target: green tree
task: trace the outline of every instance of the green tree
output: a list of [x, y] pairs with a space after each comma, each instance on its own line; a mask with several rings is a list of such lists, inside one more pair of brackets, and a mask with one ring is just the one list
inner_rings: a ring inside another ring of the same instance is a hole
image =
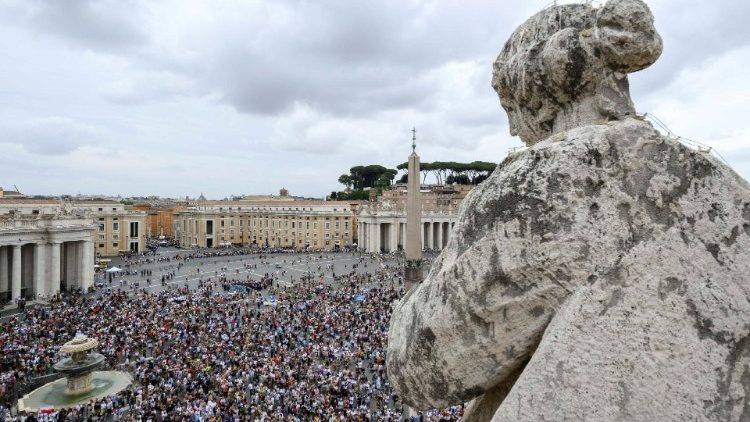
[[438, 184], [443, 184], [447, 179], [447, 178], [452, 171], [451, 168], [454, 163], [450, 162], [433, 162], [433, 172], [438, 180]]
[[475, 161], [467, 164], [466, 172], [470, 179], [472, 184], [476, 184], [480, 182], [477, 181], [480, 175], [484, 175], [486, 179], [486, 177], [493, 172], [496, 167], [496, 164], [488, 162], [479, 161]]
[[364, 170], [364, 166], [355, 166], [350, 169], [350, 180], [354, 190], [365, 188], [365, 181], [362, 175]]
[[339, 177], [338, 182], [342, 184], [346, 187], [347, 190], [350, 189], [353, 183], [351, 176], [346, 174], [343, 174]]
[[422, 180], [422, 184], [426, 184], [426, 179], [430, 172], [432, 171], [433, 167], [432, 163], [428, 162], [423, 162], [425, 163], [420, 163], [420, 172], [421, 172], [423, 176]]
[[[389, 180], [392, 180], [399, 171], [395, 169], [389, 169], [380, 165], [369, 165], [365, 166], [356, 166], [351, 168], [349, 178], [354, 189], [361, 189], [374, 187], [379, 178], [385, 174], [392, 175]], [[341, 178], [339, 180], [341, 183]]]
[[464, 174], [460, 174], [456, 175], [451, 175], [446, 178], [446, 183], [448, 184], [452, 184], [467, 185], [471, 184], [469, 178]]

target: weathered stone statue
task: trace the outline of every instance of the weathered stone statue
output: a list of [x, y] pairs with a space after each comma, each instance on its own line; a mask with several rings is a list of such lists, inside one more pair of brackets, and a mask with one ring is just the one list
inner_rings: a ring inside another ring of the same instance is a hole
[[469, 402], [468, 420], [523, 421], [750, 421], [750, 186], [725, 164], [659, 134], [648, 123], [637, 118], [628, 91], [627, 73], [644, 69], [659, 57], [662, 45], [648, 7], [640, 0], [611, 0], [599, 9], [582, 4], [551, 7], [532, 17], [514, 32], [494, 65], [493, 84], [510, 119], [511, 128], [530, 148], [508, 157], [486, 181], [473, 190], [463, 203], [454, 234], [423, 283], [413, 289], [395, 307], [390, 328], [387, 361], [389, 378], [408, 405], [421, 410]]

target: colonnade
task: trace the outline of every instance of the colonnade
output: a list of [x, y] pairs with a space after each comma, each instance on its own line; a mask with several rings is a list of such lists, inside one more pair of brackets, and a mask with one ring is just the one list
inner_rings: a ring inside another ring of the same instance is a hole
[[70, 289], [87, 289], [93, 284], [94, 274], [94, 243], [90, 240], [65, 241], [61, 240], [26, 242], [19, 238], [18, 242], [0, 245], [0, 303], [15, 300], [22, 296], [29, 299], [53, 296], [63, 288]]
[[[358, 246], [368, 252], [390, 252], [403, 249], [406, 241], [406, 223], [397, 220], [388, 222], [367, 222], [360, 220], [358, 226]], [[422, 240], [422, 249], [442, 250], [447, 244], [451, 231], [455, 224], [455, 219], [446, 220], [428, 221], [422, 223]]]

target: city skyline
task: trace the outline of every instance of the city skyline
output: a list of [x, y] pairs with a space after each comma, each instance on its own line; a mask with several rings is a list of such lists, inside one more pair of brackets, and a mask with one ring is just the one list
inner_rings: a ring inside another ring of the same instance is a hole
[[[522, 143], [508, 134], [507, 119], [490, 84], [491, 64], [513, 29], [549, 1], [513, 1], [429, 2], [376, 2], [353, 7], [347, 2], [204, 3], [200, 2], [73, 2], [7, 1], [0, 4], [0, 42], [7, 53], [0, 60], [1, 78], [0, 137], [0, 185], [9, 190], [15, 184], [26, 195], [99, 194], [130, 196], [194, 197], [223, 198], [235, 194], [273, 194], [285, 186], [294, 195], [320, 197], [341, 188], [336, 179], [354, 165], [378, 163], [392, 168], [405, 161], [411, 149], [411, 127], [418, 127], [418, 148], [424, 161], [501, 161], [508, 150]], [[750, 177], [750, 149], [744, 145], [750, 131], [750, 125], [744, 117], [750, 109], [750, 99], [740, 87], [745, 81], [744, 70], [750, 59], [749, 32], [742, 20], [750, 6], [737, 0], [714, 2], [655, 0], [649, 2], [664, 40], [664, 56], [647, 72], [630, 75], [631, 87], [637, 111], [654, 113], [676, 133], [714, 147], [744, 179]]]

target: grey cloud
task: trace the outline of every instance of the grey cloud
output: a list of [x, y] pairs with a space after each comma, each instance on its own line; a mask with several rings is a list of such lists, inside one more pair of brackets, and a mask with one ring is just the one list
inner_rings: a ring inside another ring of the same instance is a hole
[[182, 75], [162, 71], [164, 72], [151, 72], [137, 73], [120, 79], [115, 82], [110, 90], [104, 94], [105, 98], [113, 102], [125, 105], [137, 104], [158, 101], [162, 101], [171, 98], [190, 95], [198, 92], [195, 86], [194, 80], [185, 77]]
[[[289, 10], [285, 23], [244, 29], [249, 32], [228, 32], [230, 39], [218, 50], [206, 72], [198, 77], [207, 88], [216, 87], [222, 92], [226, 101], [242, 112], [262, 114], [274, 114], [286, 111], [296, 102], [306, 103], [338, 115], [366, 115], [386, 109], [407, 107], [420, 108], [429, 105], [431, 92], [439, 87], [426, 84], [425, 77], [429, 72], [449, 61], [471, 60], [496, 54], [510, 29], [517, 12], [508, 14], [497, 2], [446, 3], [440, 8], [405, 2], [385, 1], [381, 2], [304, 2]], [[480, 89], [489, 90], [489, 76]], [[496, 13], [480, 11], [488, 8]]]
[[[496, 54], [513, 26], [525, 16], [530, 5], [510, 8], [491, 0], [478, 0], [469, 2], [413, 3], [393, 0], [374, 2], [325, 1], [315, 2], [275, 2], [265, 7], [279, 10], [284, 19], [278, 21], [258, 19], [252, 26], [238, 24], [227, 28], [219, 26], [202, 28], [220, 35], [212, 43], [201, 46], [186, 45], [182, 47], [194, 56], [187, 65], [178, 51], [158, 49], [148, 41], [157, 41], [144, 29], [168, 17], [162, 15], [175, 12], [169, 8], [153, 9], [138, 1], [114, 2], [36, 0], [28, 19], [37, 30], [76, 42], [83, 46], [118, 55], [151, 72], [176, 72], [194, 80], [201, 88], [193, 92], [220, 92], [225, 101], [241, 112], [268, 115], [287, 111], [298, 101], [338, 115], [366, 115], [386, 109], [429, 106], [431, 91], [436, 88], [425, 83], [424, 76], [447, 61], [470, 60]], [[171, 90], [147, 89], [148, 94], [138, 95], [128, 92], [109, 92], [104, 95], [113, 101], [131, 103], [168, 98], [176, 93]], [[188, 36], [191, 28], [178, 28]], [[137, 52], [127, 47], [140, 46]]]
[[84, 146], [98, 143], [101, 141], [99, 133], [93, 128], [66, 118], [53, 117], [30, 120], [18, 125], [4, 128], [6, 142], [20, 145], [29, 152], [42, 155], [65, 155], [71, 153]]
[[[500, 159], [509, 146], [519, 144], [508, 135], [506, 116], [489, 84], [492, 62], [513, 29], [550, 0], [530, 1], [519, 0], [386, 0], [353, 2], [342, 0], [273, 0], [253, 2], [162, 0], [158, 1], [0, 0], [0, 44], [10, 52], [0, 66], [18, 70], [0, 82], [5, 99], [0, 105], [0, 122], [27, 122], [0, 127], [0, 142], [19, 144], [7, 146], [37, 164], [42, 162], [61, 175], [58, 192], [74, 190], [129, 192], [157, 189], [159, 194], [196, 194], [201, 191], [220, 197], [231, 193], [267, 191], [269, 176], [298, 194], [320, 195], [338, 187], [334, 177], [359, 162], [401, 163], [409, 152], [409, 129], [416, 124], [424, 160]], [[694, 127], [682, 128], [687, 117], [680, 85], [673, 83], [687, 67], [706, 74], [701, 65], [750, 40], [744, 22], [749, 6], [740, 1], [649, 0], [665, 42], [664, 56], [654, 67], [631, 77], [636, 104], [655, 111], [677, 131], [707, 141], [721, 135], [726, 144], [738, 145], [743, 137], [717, 131], [695, 134]], [[105, 173], [95, 186], [88, 186], [90, 173], [64, 166], [58, 156], [66, 154], [110, 167], [115, 160], [101, 163], [101, 156], [118, 157], [127, 153], [133, 176], [124, 181]], [[727, 90], [744, 89], [735, 82], [694, 88], [725, 99]], [[54, 186], [26, 171], [18, 174], [23, 185], [36, 185], [39, 193]], [[691, 102], [692, 117], [716, 103], [712, 96]], [[728, 160], [747, 167], [740, 151]], [[743, 130], [741, 118], [722, 123]], [[736, 106], [738, 115], [746, 114], [746, 103]], [[64, 112], [70, 119], [44, 118]], [[113, 143], [113, 136], [129, 141]], [[153, 158], [143, 158], [146, 149]]]
[[489, 126], [495, 129], [501, 130], [503, 134], [509, 130], [507, 124], [507, 119], [504, 112], [497, 103], [478, 108], [459, 108], [454, 113], [449, 116], [451, 122], [459, 126], [479, 128], [485, 126]]
[[240, 111], [261, 114], [274, 114], [288, 110], [296, 103], [301, 102], [340, 115], [365, 115], [385, 109], [407, 107], [417, 107], [427, 102], [434, 88], [424, 80], [422, 72], [412, 74], [405, 69], [380, 67], [378, 72], [372, 69], [339, 67], [319, 61], [295, 63], [261, 58], [249, 54], [245, 56], [227, 58], [213, 77], [217, 80], [226, 100]]
[[656, 26], [664, 40], [664, 51], [661, 58], [650, 69], [631, 75], [635, 95], [640, 96], [664, 86], [678, 76], [683, 68], [699, 66], [731, 50], [750, 44], [750, 26], [746, 23], [750, 12], [750, 3], [745, 0], [726, 0], [716, 1], [694, 0], [673, 0], [669, 1], [650, 1], [649, 5], [654, 13]]
[[29, 17], [31, 22], [38, 30], [82, 44], [87, 47], [104, 51], [125, 48], [143, 44], [148, 41], [148, 36], [138, 25], [136, 13], [139, 9], [140, 3], [133, 1], [116, 1], [70, 0], [66, 1], [54, 0], [41, 0], [35, 3]]

